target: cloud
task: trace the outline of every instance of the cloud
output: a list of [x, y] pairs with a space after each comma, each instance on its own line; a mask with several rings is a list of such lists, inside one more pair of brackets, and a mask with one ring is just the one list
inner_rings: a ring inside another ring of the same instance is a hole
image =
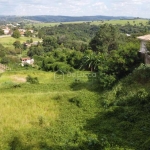
[[6, 0], [0, 0], [0, 14], [3, 15], [61, 15], [78, 16], [97, 15], [126, 16], [131, 16], [146, 17], [150, 18], [149, 10], [150, 8], [150, 0], [83, 0], [51, 0], [53, 1], [45, 0], [17, 0]]

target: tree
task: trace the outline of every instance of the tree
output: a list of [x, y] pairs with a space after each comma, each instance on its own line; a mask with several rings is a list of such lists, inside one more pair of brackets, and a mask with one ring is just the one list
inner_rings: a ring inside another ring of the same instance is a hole
[[83, 68], [87, 69], [90, 69], [92, 71], [97, 71], [98, 70], [98, 66], [101, 62], [101, 55], [99, 55], [95, 53], [90, 53], [92, 54], [86, 55], [82, 58], [82, 61], [81, 68], [85, 67]]
[[14, 42], [13, 45], [15, 48], [15, 49], [19, 48], [18, 49], [22, 48], [22, 46], [20, 42], [20, 40], [19, 42], [18, 40]]
[[40, 56], [44, 54], [44, 50], [42, 46], [31, 46], [27, 54], [27, 55], [31, 57], [35, 55]]
[[33, 39], [31, 37], [30, 42], [31, 43], [33, 43]]
[[17, 29], [13, 31], [12, 37], [16, 38], [20, 38], [21, 35], [18, 29]]
[[24, 34], [25, 37], [32, 37], [32, 35], [31, 31], [27, 30]]
[[96, 34], [96, 36], [92, 39], [90, 43], [90, 47], [91, 47], [93, 51], [104, 52], [108, 52], [112, 50], [116, 50], [118, 48], [121, 37], [121, 36], [117, 27], [116, 26], [108, 25], [110, 24], [105, 24], [101, 26], [99, 30]]
[[3, 35], [4, 33], [4, 32], [1, 28], [0, 30], [0, 35]]
[[47, 52], [52, 51], [54, 49], [58, 48], [57, 39], [54, 37], [48, 36], [44, 38], [43, 39], [43, 45], [46, 53]]

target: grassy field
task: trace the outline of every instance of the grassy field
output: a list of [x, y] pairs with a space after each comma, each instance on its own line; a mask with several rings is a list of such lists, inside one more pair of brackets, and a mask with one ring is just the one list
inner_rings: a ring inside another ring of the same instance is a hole
[[143, 19], [138, 19], [134, 20], [117, 20], [103, 21], [105, 22], [99, 21], [95, 21], [90, 24], [97, 25], [98, 25], [102, 24], [107, 23], [115, 25], [119, 24], [120, 25], [124, 25], [130, 23], [132, 25], [137, 24], [135, 25], [140, 25], [142, 23], [144, 25], [146, 25], [148, 21], [149, 20]]
[[[105, 21], [94, 21], [89, 23], [92, 25], [100, 25], [106, 23], [112, 24], [114, 25], [118, 24], [123, 25], [127, 24], [128, 22], [132, 25], [137, 24], [135, 25], [140, 25], [142, 23], [144, 25], [146, 25], [148, 21], [149, 20], [143, 19], [138, 19], [134, 20], [113, 20], [107, 21], [109, 20]], [[33, 26], [38, 27], [40, 28], [45, 26], [47, 27], [60, 25], [60, 23], [37, 23], [33, 24], [28, 24], [27, 26], [35, 25]], [[84, 21], [79, 21], [75, 22], [62, 22], [62, 24], [74, 24], [87, 23]]]
[[[0, 44], [1, 44], [5, 47], [13, 47], [12, 43], [13, 44], [16, 40], [19, 40], [21, 43], [26, 42], [26, 41], [32, 39], [29, 37], [21, 37], [17, 39], [16, 39], [12, 37], [3, 37], [5, 38], [0, 38]], [[32, 38], [34, 42], [35, 41], [41, 41], [41, 39], [37, 38]]]
[[[147, 95], [146, 90], [150, 89], [150, 83], [141, 84], [139, 83], [129, 84], [129, 78], [126, 82], [126, 86], [123, 81], [121, 81], [111, 89], [107, 91], [101, 91], [97, 86], [97, 82], [94, 78], [89, 80], [89, 72], [77, 71], [72, 74], [62, 75], [64, 74], [57, 74], [50, 72], [45, 72], [38, 70], [32, 70], [23, 68], [25, 70], [9, 71], [1, 74], [0, 79], [0, 149], [3, 150], [77, 150], [136, 150], [148, 150], [149, 142], [147, 139], [149, 136], [150, 114], [148, 109], [150, 105], [148, 101], [144, 101], [143, 97]], [[39, 84], [31, 84], [26, 81], [26, 77], [29, 75], [33, 77], [38, 77]], [[138, 97], [135, 95], [138, 91]], [[140, 96], [143, 98], [139, 100]]]
[[[56, 75], [53, 73], [46, 73], [41, 71], [29, 70], [25, 70], [23, 71], [14, 71], [6, 72], [0, 76], [0, 88], [1, 92], [0, 101], [0, 142], [0, 149], [4, 150], [17, 149], [31, 149], [40, 150], [45, 148], [50, 149], [51, 145], [55, 150], [57, 146], [64, 146], [69, 140], [73, 140], [74, 137], [86, 123], [86, 119], [94, 117], [96, 111], [98, 111], [98, 107], [95, 102], [97, 101], [99, 95], [94, 92], [89, 91], [85, 88], [88, 88], [90, 83], [86, 84], [87, 78], [85, 74], [83, 79], [79, 77], [82, 83], [80, 87], [81, 90], [74, 89], [73, 84], [76, 78], [76, 76], [85, 72], [77, 72], [71, 76], [65, 75], [63, 79], [61, 75]], [[28, 74], [34, 77], [38, 77], [39, 81], [37, 85], [26, 83], [26, 78]], [[76, 101], [68, 101], [76, 97]], [[76, 148], [77, 145], [70, 141]]]

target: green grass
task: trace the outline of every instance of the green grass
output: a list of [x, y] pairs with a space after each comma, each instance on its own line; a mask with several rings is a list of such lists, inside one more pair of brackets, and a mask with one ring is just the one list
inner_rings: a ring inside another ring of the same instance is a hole
[[59, 23], [61, 22], [58, 22], [54, 23], [56, 22], [52, 23], [45, 23], [41, 22], [41, 23], [27, 24], [27, 26], [31, 26], [34, 25], [36, 27], [40, 27], [38, 28], [45, 27], [50, 27], [51, 25], [51, 27], [60, 25], [61, 23], [64, 24], [77, 24], [84, 23], [84, 21], [78, 21], [74, 22], [63, 22]]
[[[74, 89], [72, 85], [75, 81], [76, 77], [72, 76], [65, 75], [63, 79], [61, 75], [57, 75], [56, 79], [54, 73], [40, 71], [30, 70], [25, 70], [23, 71], [11, 71], [3, 73], [0, 79], [0, 88], [1, 92], [0, 101], [0, 112], [1, 116], [0, 121], [0, 149], [8, 150], [12, 147], [22, 147], [20, 149], [24, 147], [27, 149], [42, 149], [40, 144], [43, 140], [45, 147], [49, 147], [53, 145], [53, 147], [61, 146], [65, 147], [67, 140], [71, 140], [75, 135], [86, 123], [86, 119], [94, 117], [96, 111], [98, 111], [98, 107], [96, 108], [96, 102], [98, 98], [98, 94], [94, 92], [87, 90], [88, 84], [86, 85], [87, 77], [82, 78], [78, 77], [80, 81], [79, 85], [81, 89], [80, 91]], [[24, 79], [26, 79], [27, 75], [38, 77], [39, 81], [39, 84], [33, 85], [25, 82]], [[80, 105], [73, 102], [69, 102], [69, 100], [75, 97], [79, 97], [79, 103], [83, 103], [79, 106]], [[19, 138], [17, 146], [13, 145], [12, 142], [14, 138]], [[20, 87], [16, 87], [13, 85], [18, 85], [19, 83]], [[75, 147], [78, 145], [71, 142]], [[84, 72], [77, 72], [80, 73], [86, 73]]]
[[148, 20], [144, 19], [138, 19], [134, 20], [117, 20], [103, 21], [105, 22], [101, 21], [95, 21], [90, 24], [95, 25], [100, 25], [106, 23], [108, 23], [114, 25], [120, 24], [118, 25], [124, 25], [130, 23], [132, 25], [137, 24], [135, 25], [140, 25], [142, 22], [143, 25], [147, 25]]
[[[149, 103], [146, 105], [139, 105], [140, 100], [137, 100], [135, 96], [138, 91], [143, 88], [148, 91], [150, 88], [149, 83], [143, 84], [133, 82], [132, 84], [126, 83], [124, 86], [124, 80], [119, 82], [118, 84], [108, 91], [103, 91], [97, 87], [95, 80], [88, 80], [88, 76], [89, 72], [78, 71], [72, 74], [62, 76], [51, 72], [46, 72], [32, 69], [34, 70], [29, 70], [9, 71], [2, 74], [0, 78], [0, 123], [0, 149], [5, 150], [15, 149], [20, 150], [51, 150], [49, 149], [58, 150], [77, 150], [81, 149], [86, 150], [141, 150], [147, 150], [149, 133], [149, 115], [147, 107], [149, 107]], [[26, 82], [25, 80], [28, 75], [39, 78], [39, 84], [31, 84]]]
[[[0, 44], [1, 44], [5, 47], [13, 47], [13, 43], [17, 40], [19, 40], [21, 43], [26, 42], [26, 41], [32, 39], [29, 37], [21, 37], [17, 39], [16, 39], [12, 37], [3, 37], [5, 38], [0, 38]], [[41, 39], [37, 38], [32, 38], [34, 42], [35, 41], [41, 41]]]
[[[128, 23], [128, 22], [132, 25], [137, 24], [135, 25], [140, 25], [142, 23], [144, 25], [146, 25], [148, 21], [147, 19], [138, 19], [134, 20], [113, 20], [107, 21], [109, 20], [104, 21], [106, 20], [102, 21], [91, 21], [93, 22], [89, 21], [83, 21], [69, 22], [60, 22], [63, 24], [78, 24], [83, 23], [90, 22], [91, 25], [100, 25], [106, 23], [112, 24], [114, 25], [121, 24], [119, 25], [124, 25]], [[34, 24], [27, 24], [27, 26], [35, 25], [33, 26], [38, 27], [40, 28], [46, 26], [44, 27], [57, 26], [61, 24], [59, 23], [36, 23]]]

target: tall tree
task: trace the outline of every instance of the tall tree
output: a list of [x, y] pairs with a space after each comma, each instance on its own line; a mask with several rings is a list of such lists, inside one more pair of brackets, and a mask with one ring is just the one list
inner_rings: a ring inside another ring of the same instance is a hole
[[100, 28], [98, 32], [96, 33], [95, 37], [91, 40], [90, 44], [90, 48], [91, 47], [93, 51], [102, 52], [108, 52], [112, 50], [116, 50], [118, 48], [120, 39], [121, 39], [121, 34], [119, 33], [119, 29], [115, 26], [107, 24], [103, 24], [105, 25], [100, 26]]

